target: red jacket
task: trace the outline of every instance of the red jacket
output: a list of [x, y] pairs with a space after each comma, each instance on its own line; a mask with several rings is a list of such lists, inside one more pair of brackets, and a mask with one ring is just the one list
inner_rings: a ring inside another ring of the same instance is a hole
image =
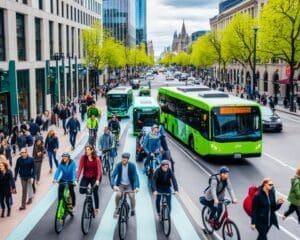
[[100, 160], [98, 157], [94, 160], [93, 161], [89, 161], [87, 156], [86, 155], [82, 155], [80, 159], [79, 165], [77, 173], [77, 180], [79, 180], [82, 170], [83, 168], [83, 176], [87, 178], [95, 178], [100, 181], [100, 180], [102, 177], [102, 165]]

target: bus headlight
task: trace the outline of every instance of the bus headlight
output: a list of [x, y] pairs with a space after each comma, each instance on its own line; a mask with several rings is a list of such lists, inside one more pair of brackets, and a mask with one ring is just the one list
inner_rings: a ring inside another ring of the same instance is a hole
[[219, 149], [217, 145], [213, 143], [211, 145], [211, 149], [215, 151], [218, 151]]

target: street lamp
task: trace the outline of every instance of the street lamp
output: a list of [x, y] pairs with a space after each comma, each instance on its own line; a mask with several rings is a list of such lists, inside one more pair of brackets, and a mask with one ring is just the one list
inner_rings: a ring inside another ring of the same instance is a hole
[[253, 96], [254, 92], [254, 84], [256, 81], [256, 53], [257, 37], [257, 32], [259, 29], [258, 25], [253, 27], [254, 37], [254, 47], [253, 52], [254, 50], [253, 55], [253, 78], [251, 82], [251, 97]]

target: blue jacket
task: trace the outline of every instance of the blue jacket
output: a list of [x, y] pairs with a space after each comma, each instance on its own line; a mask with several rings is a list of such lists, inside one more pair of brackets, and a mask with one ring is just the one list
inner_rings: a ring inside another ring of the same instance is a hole
[[45, 147], [47, 150], [48, 151], [53, 151], [54, 149], [58, 149], [59, 145], [58, 138], [56, 137], [47, 137], [45, 143]]
[[67, 123], [66, 128], [69, 129], [70, 132], [78, 133], [76, 132], [80, 131], [80, 124], [78, 120], [73, 118], [70, 118]]
[[147, 154], [157, 152], [155, 151], [160, 151], [161, 146], [160, 141], [160, 135], [153, 135], [151, 132], [145, 136], [143, 143], [143, 147], [145, 151]]
[[31, 157], [27, 156], [27, 158], [23, 159], [25, 158], [19, 157], [17, 160], [15, 168], [15, 179], [17, 179], [17, 175], [19, 174], [21, 179], [26, 179], [35, 178], [35, 166], [34, 159]]
[[[133, 190], [137, 188], [140, 188], [139, 178], [137, 172], [136, 166], [134, 163], [128, 162], [128, 175], [132, 189]], [[112, 175], [112, 186], [119, 186], [121, 182], [122, 172], [122, 162], [121, 162], [116, 165]]]
[[56, 181], [60, 180], [64, 182], [75, 182], [76, 178], [76, 166], [75, 161], [71, 160], [69, 164], [67, 165], [61, 163], [59, 164], [54, 176], [54, 180]]

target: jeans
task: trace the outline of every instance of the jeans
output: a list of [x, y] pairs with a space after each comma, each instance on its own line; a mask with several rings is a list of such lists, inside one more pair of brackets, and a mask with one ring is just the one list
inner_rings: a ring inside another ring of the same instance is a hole
[[57, 169], [58, 165], [58, 162], [56, 158], [56, 152], [54, 151], [47, 151], [48, 155], [49, 164], [51, 169], [52, 169], [52, 158], [54, 161]]
[[33, 195], [33, 193], [32, 184], [30, 183], [31, 179], [31, 178], [29, 179], [21, 179], [22, 191], [22, 204], [21, 202], [22, 207], [25, 207], [26, 205], [27, 193], [28, 195], [28, 199], [32, 199]]
[[150, 164], [151, 160], [156, 158], [160, 163], [161, 156], [160, 158], [160, 154], [155, 154], [155, 157], [152, 157], [150, 152], [149, 155], [148, 153], [146, 159], [144, 163], [144, 167], [147, 168]]
[[42, 161], [38, 161], [40, 160], [36, 161], [35, 162], [35, 171], [36, 169], [35, 178], [38, 183], [40, 181], [41, 169], [42, 165]]
[[261, 225], [256, 225], [256, 228], [259, 234], [257, 240], [267, 240], [267, 234], [270, 228], [271, 227], [259, 226]]
[[[223, 208], [221, 203], [218, 204], [218, 206], [214, 206], [214, 200], [209, 201], [207, 200], [203, 197], [203, 199], [201, 196], [201, 200], [200, 200], [203, 205], [209, 207], [211, 211], [210, 216], [209, 218], [211, 219], [213, 218], [217, 220], [218, 220], [222, 212]], [[217, 216], [216, 214], [217, 212]]]
[[[87, 178], [83, 176], [80, 182], [80, 186], [79, 190], [80, 194], [85, 194], [86, 192], [86, 186], [87, 188], [90, 183], [91, 187], [94, 186], [93, 191], [94, 200], [95, 204], [95, 209], [99, 209], [99, 201], [98, 186], [95, 185], [96, 179], [97, 178]], [[85, 188], [82, 188], [83, 187]]]
[[73, 148], [75, 148], [76, 142], [76, 140], [77, 132], [70, 131], [69, 136], [70, 144], [71, 144]]
[[[163, 196], [161, 195], [157, 195], [156, 198], [156, 207], [157, 213], [160, 213], [160, 209], [161, 201]], [[171, 212], [171, 195], [166, 195], [168, 196], [165, 196], [167, 201], [168, 209], [169, 207], [169, 212]], [[158, 190], [159, 193], [171, 193], [171, 192], [170, 188], [168, 191], [162, 191]]]
[[[131, 211], [135, 211], [135, 207], [136, 203], [135, 198], [135, 194], [133, 193], [128, 193], [127, 197], [128, 195], [130, 200]], [[122, 195], [122, 192], [117, 192], [116, 195], [115, 200], [116, 208], [120, 207], [119, 206]], [[128, 186], [122, 185], [117, 186], [119, 187], [120, 191], [131, 191], [132, 189], [131, 190], [131, 185], [126, 185]]]
[[11, 193], [7, 192], [6, 193], [4, 192], [0, 192], [0, 204], [2, 209], [5, 209], [5, 207], [9, 209], [10, 207], [11, 209], [11, 201], [12, 197]]
[[66, 120], [68, 119], [62, 119], [62, 123], [64, 131], [64, 135], [65, 134], [67, 133], [66, 124]]

